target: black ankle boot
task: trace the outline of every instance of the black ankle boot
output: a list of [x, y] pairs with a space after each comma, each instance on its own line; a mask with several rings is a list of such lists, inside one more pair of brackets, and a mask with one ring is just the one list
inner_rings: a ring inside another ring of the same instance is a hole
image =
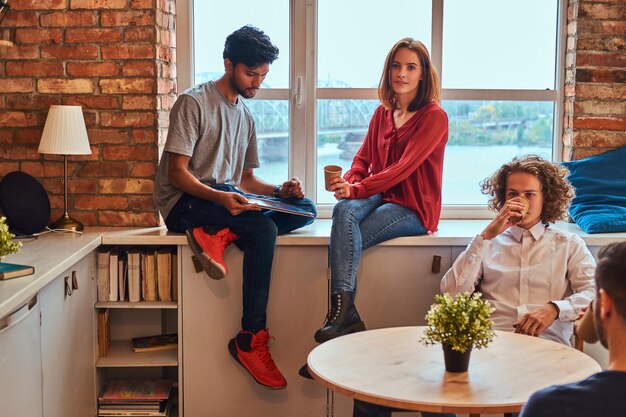
[[344, 335], [365, 330], [365, 326], [358, 313], [354, 304], [354, 292], [342, 292], [340, 293], [331, 295], [331, 307], [326, 318], [324, 326], [316, 332], [314, 337], [316, 342], [323, 343], [334, 338]]

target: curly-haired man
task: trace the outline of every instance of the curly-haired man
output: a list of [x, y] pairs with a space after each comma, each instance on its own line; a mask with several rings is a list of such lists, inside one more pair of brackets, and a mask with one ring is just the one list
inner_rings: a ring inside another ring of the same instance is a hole
[[585, 306], [593, 300], [596, 291], [594, 281], [595, 261], [581, 238], [571, 233], [551, 228], [549, 224], [565, 217], [568, 206], [575, 193], [567, 179], [568, 172], [565, 168], [534, 155], [514, 159], [502, 167], [481, 185], [484, 193], [492, 196], [488, 206], [497, 213], [495, 217], [480, 234], [475, 237], [441, 281], [441, 291], [453, 295], [460, 292], [479, 290], [496, 309], [492, 316], [497, 329], [546, 338], [569, 345], [573, 330], [573, 322]]

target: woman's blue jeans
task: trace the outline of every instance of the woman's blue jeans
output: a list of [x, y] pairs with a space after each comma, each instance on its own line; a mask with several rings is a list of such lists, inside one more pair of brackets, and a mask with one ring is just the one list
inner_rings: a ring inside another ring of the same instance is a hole
[[[255, 333], [260, 330], [266, 328], [266, 309], [268, 301], [272, 266], [277, 235], [287, 233], [312, 223], [314, 219], [275, 211], [246, 211], [236, 216], [231, 215], [224, 207], [216, 203], [189, 195], [184, 193], [165, 220], [168, 229], [177, 232], [183, 232], [188, 229], [209, 225], [213, 233], [227, 227], [240, 237], [234, 242], [243, 252], [243, 282], [242, 286], [243, 302], [242, 329]], [[310, 199], [285, 199], [269, 198], [286, 202], [312, 212], [316, 213], [315, 205]], [[230, 192], [237, 192], [245, 196], [254, 196], [244, 193], [230, 185], [217, 185], [212, 188]]]
[[382, 195], [378, 194], [364, 199], [347, 199], [339, 201], [334, 207], [330, 241], [331, 290], [332, 294], [348, 291], [356, 291], [356, 272], [363, 250], [396, 237], [419, 235], [427, 233], [416, 214], [411, 210], [397, 204], [383, 201]]

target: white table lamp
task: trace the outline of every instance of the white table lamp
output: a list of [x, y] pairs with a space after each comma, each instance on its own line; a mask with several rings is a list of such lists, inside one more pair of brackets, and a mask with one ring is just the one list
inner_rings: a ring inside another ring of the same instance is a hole
[[52, 105], [48, 113], [38, 150], [38, 153], [64, 155], [64, 212], [63, 216], [49, 225], [50, 229], [62, 229], [80, 231], [84, 228], [83, 224], [71, 217], [68, 212], [68, 166], [67, 161], [68, 155], [87, 155], [91, 154], [88, 137], [81, 106], [59, 105]]

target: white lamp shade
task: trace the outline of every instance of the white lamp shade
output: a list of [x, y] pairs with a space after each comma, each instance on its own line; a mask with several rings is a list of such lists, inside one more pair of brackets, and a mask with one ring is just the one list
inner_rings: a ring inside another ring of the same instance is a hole
[[81, 106], [57, 105], [52, 105], [48, 113], [38, 150], [39, 153], [47, 154], [70, 155], [82, 155], [91, 154], [88, 137]]

